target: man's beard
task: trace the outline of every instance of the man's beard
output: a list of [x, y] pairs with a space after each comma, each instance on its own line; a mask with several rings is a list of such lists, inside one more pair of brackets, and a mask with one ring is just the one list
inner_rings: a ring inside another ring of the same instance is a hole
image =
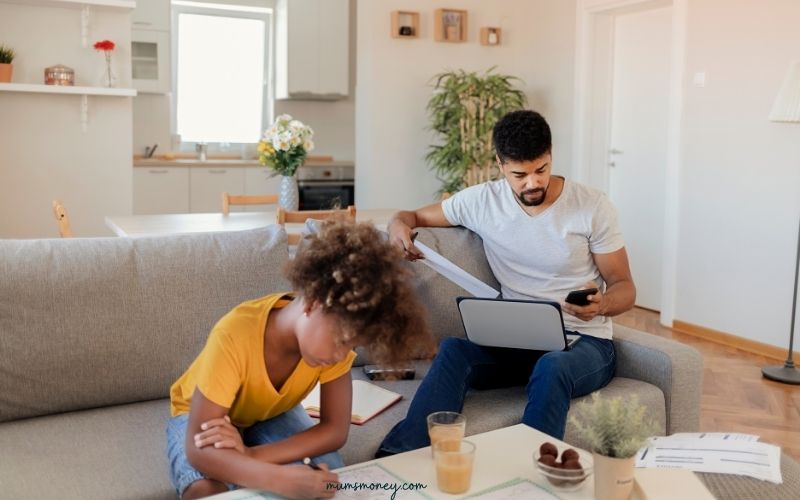
[[[543, 203], [546, 197], [547, 188], [538, 188], [524, 191], [518, 194], [518, 201], [525, 206], [533, 207], [538, 206]], [[541, 196], [531, 201], [525, 198], [525, 195], [531, 195], [535, 193], [541, 193]]]

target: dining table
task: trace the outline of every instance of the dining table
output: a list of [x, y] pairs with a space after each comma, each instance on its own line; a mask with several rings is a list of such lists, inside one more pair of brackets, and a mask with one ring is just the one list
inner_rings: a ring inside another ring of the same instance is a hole
[[[265, 210], [256, 212], [232, 212], [226, 215], [219, 213], [194, 213], [105, 216], [105, 223], [117, 236], [126, 237], [139, 237], [171, 234], [213, 232], [246, 230], [276, 224], [276, 210]], [[373, 223], [379, 230], [385, 230], [389, 220], [395, 209], [358, 209], [356, 215], [356, 220], [362, 222], [368, 221]], [[304, 227], [303, 223], [288, 223], [284, 225], [288, 234], [300, 234]]]

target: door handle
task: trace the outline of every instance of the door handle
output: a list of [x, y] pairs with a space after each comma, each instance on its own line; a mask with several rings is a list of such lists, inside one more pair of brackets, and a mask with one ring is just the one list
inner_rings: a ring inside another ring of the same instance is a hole
[[617, 148], [613, 148], [609, 150], [609, 154], [613, 155], [617, 155], [625, 153], [624, 152], [624, 151], [616, 149]]

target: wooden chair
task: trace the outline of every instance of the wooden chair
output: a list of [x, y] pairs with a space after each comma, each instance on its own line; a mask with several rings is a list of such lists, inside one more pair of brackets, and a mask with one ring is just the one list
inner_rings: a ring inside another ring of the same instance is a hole
[[257, 205], [278, 204], [278, 194], [262, 195], [230, 195], [226, 192], [222, 192], [222, 213], [226, 215], [230, 214], [230, 205]]
[[[348, 219], [356, 221], [356, 207], [351, 205], [344, 209], [319, 210], [288, 211], [279, 206], [276, 213], [277, 223], [283, 226], [287, 223], [303, 223], [309, 219], [317, 219], [322, 220], [331, 218], [337, 216], [343, 216]], [[297, 245], [301, 239], [301, 235], [290, 233], [288, 236], [288, 241], [290, 245]]]
[[54, 199], [52, 203], [53, 211], [58, 225], [59, 233], [62, 238], [71, 237], [73, 236], [70, 223], [69, 218], [63, 205], [58, 199]]

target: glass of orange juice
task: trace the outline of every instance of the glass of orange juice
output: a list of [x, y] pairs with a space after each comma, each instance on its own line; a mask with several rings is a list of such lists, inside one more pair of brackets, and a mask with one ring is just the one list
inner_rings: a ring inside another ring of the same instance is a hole
[[470, 487], [476, 446], [469, 441], [461, 440], [452, 445], [451, 441], [439, 441], [433, 447], [434, 459], [436, 470], [437, 486], [440, 491], [452, 494], [460, 494], [466, 492]]
[[458, 449], [459, 443], [463, 438], [465, 431], [466, 417], [462, 414], [455, 412], [442, 411], [433, 413], [427, 416], [427, 425], [433, 454], [433, 447], [438, 443], [442, 442], [445, 448], [449, 447], [453, 449]]

